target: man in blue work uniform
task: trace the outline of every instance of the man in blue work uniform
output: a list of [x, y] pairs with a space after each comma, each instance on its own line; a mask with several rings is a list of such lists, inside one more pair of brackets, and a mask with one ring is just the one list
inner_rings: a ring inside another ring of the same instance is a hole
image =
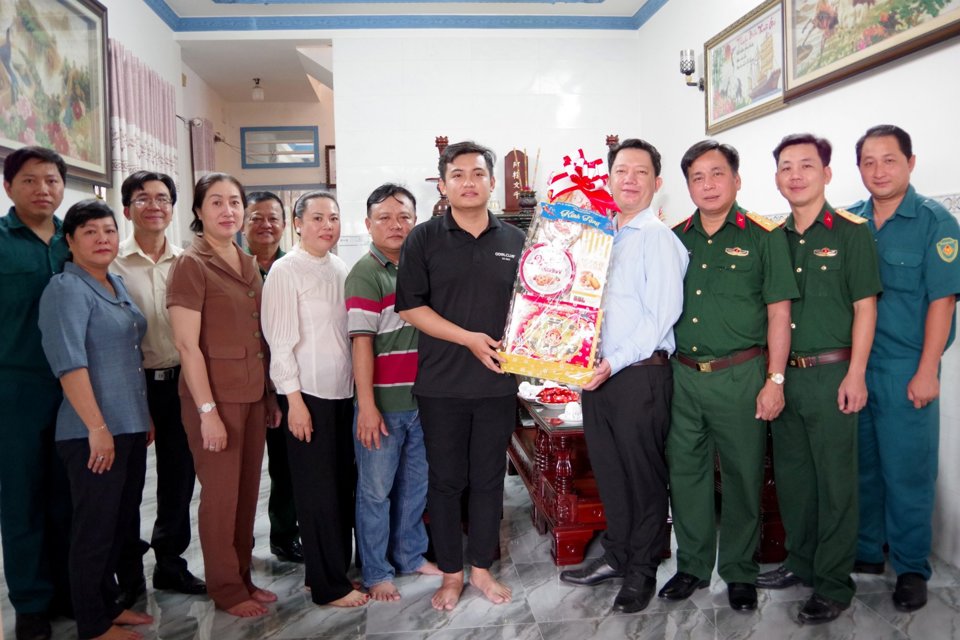
[[939, 438], [939, 371], [941, 355], [954, 338], [956, 297], [960, 292], [960, 263], [957, 258], [960, 227], [954, 217], [937, 202], [919, 195], [909, 181], [915, 163], [910, 136], [898, 126], [881, 125], [870, 128], [855, 146], [862, 181], [872, 196], [850, 209], [868, 220], [877, 244], [883, 293], [879, 300], [876, 333], [867, 370], [868, 404], [859, 416], [860, 520], [855, 571], [863, 573], [884, 573], [883, 544], [888, 544], [891, 564], [898, 577], [892, 601], [899, 610], [912, 611], [927, 604], [926, 583], [932, 573], [929, 561]]
[[39, 298], [52, 275], [61, 272], [69, 251], [61, 229], [61, 221], [53, 215], [63, 201], [66, 166], [59, 153], [40, 147], [24, 147], [8, 155], [4, 162], [4, 189], [13, 204], [8, 214], [0, 219], [0, 362], [0, 406], [3, 410], [0, 426], [0, 531], [2, 535], [4, 575], [11, 603], [16, 611], [16, 640], [41, 640], [52, 637], [49, 616], [71, 611], [67, 570], [70, 510], [69, 487], [63, 466], [54, 449], [54, 428], [63, 393], [43, 354], [38, 319]]

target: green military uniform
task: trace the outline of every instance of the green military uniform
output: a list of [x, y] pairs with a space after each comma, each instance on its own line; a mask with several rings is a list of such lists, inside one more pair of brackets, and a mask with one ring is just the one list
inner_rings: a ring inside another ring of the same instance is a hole
[[[270, 523], [270, 544], [285, 547], [299, 540], [299, 532], [298, 521], [294, 502], [292, 481], [287, 453], [285, 435], [282, 429], [267, 429], [266, 444], [268, 459], [268, 474], [272, 480], [268, 502], [268, 516]], [[279, 247], [273, 259], [274, 262], [286, 254]], [[262, 279], [266, 279], [268, 272], [257, 262]]]
[[[881, 292], [876, 249], [865, 219], [825, 205], [815, 221], [802, 234], [797, 231], [792, 214], [784, 224], [794, 271], [801, 297], [792, 304], [792, 338], [785, 385], [786, 408], [772, 426], [774, 449], [774, 468], [788, 554], [785, 567], [813, 586], [815, 593], [848, 605], [856, 590], [850, 576], [855, 558], [857, 535], [857, 413], [845, 414], [838, 409], [837, 391], [848, 370], [850, 360], [821, 364], [808, 356], [825, 355], [852, 346], [853, 303]], [[801, 368], [800, 364], [816, 365]]]
[[[754, 583], [758, 568], [753, 558], [759, 540], [759, 508], [765, 440], [764, 422], [755, 419], [757, 396], [766, 380], [766, 361], [761, 357], [715, 371], [698, 371], [674, 360], [674, 393], [671, 428], [667, 442], [673, 520], [678, 542], [678, 570], [709, 581], [717, 553], [714, 496], [714, 455], [719, 453], [723, 496], [720, 530], [719, 574], [727, 582]], [[796, 282], [792, 276], [785, 235], [777, 225], [757, 214], [749, 214], [734, 203], [722, 227], [709, 237], [704, 230], [699, 211], [673, 229], [690, 253], [690, 263], [684, 281], [684, 310], [675, 328], [678, 355], [705, 363], [767, 344], [767, 305], [798, 297]]]
[[56, 230], [49, 243], [44, 242], [20, 220], [12, 207], [9, 214], [0, 219], [0, 339], [0, 405], [3, 411], [0, 423], [0, 515], [5, 577], [11, 602], [18, 613], [44, 613], [51, 609], [69, 610], [69, 586], [67, 582], [67, 553], [69, 546], [70, 501], [68, 484], [63, 466], [54, 449], [54, 429], [63, 394], [42, 350], [38, 318], [39, 299], [51, 276], [61, 271], [69, 251], [62, 233], [60, 221], [54, 218]]

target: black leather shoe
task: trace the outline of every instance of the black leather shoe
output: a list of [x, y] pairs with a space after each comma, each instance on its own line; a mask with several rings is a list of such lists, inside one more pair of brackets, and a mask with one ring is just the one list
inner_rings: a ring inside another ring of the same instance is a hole
[[835, 620], [844, 610], [848, 608], [849, 604], [843, 604], [815, 593], [804, 603], [798, 615], [798, 622], [801, 624], [817, 624], [829, 622]]
[[885, 570], [885, 563], [881, 562], [877, 563], [864, 561], [857, 559], [859, 560], [855, 560], [853, 572], [858, 573], [880, 575], [884, 574]]
[[45, 614], [35, 613], [16, 613], [15, 634], [16, 640], [49, 640], [52, 635], [52, 629], [48, 618]]
[[895, 606], [898, 610], [907, 612], [914, 611], [921, 608], [927, 604], [927, 586], [926, 581], [922, 575], [915, 573], [904, 573], [897, 577], [896, 587], [893, 596], [893, 601]]
[[745, 583], [732, 582], [728, 584], [728, 598], [731, 608], [738, 611], [744, 611], [755, 610], [757, 607], [757, 593], [756, 588], [753, 584]]
[[669, 600], [675, 601], [687, 599], [697, 590], [709, 586], [709, 581], [702, 580], [695, 576], [684, 572], [678, 572], [670, 579], [658, 593], [658, 597]]
[[613, 568], [602, 558], [597, 558], [588, 564], [578, 569], [562, 571], [560, 574], [561, 581], [571, 584], [586, 586], [592, 586], [617, 578], [623, 577], [623, 573]]
[[271, 543], [270, 548], [271, 553], [275, 555], [278, 559], [289, 562], [304, 563], [304, 557], [301, 542], [298, 540], [294, 540], [288, 543], [278, 544]]
[[812, 586], [798, 575], [781, 565], [781, 566], [773, 570], [758, 575], [755, 583], [758, 588], [769, 589], [783, 589], [800, 584], [807, 586]]
[[199, 595], [207, 593], [206, 586], [204, 582], [192, 574], [188, 569], [184, 568], [174, 571], [164, 570], [166, 569], [155, 568], [153, 576], [153, 585], [155, 589], [162, 590], [170, 590], [189, 595]]
[[633, 613], [641, 611], [647, 607], [655, 591], [656, 581], [655, 577], [643, 577], [638, 580], [631, 580], [624, 584], [615, 599], [612, 610], [627, 613]]
[[115, 602], [124, 609], [130, 609], [138, 601], [140, 597], [146, 593], [146, 580], [141, 576], [140, 582], [136, 586], [127, 588], [121, 588], [120, 593]]

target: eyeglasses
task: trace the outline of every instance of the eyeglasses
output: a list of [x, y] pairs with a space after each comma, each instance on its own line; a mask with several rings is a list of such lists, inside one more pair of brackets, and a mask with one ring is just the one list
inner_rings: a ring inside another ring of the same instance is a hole
[[249, 218], [249, 223], [254, 226], [266, 225], [268, 224], [274, 226], [283, 226], [283, 219], [276, 217], [270, 217], [266, 218], [256, 215]]
[[153, 205], [160, 208], [165, 208], [172, 205], [172, 199], [166, 196], [158, 196], [154, 198], [142, 196], [133, 200], [132, 204], [139, 208], [144, 208], [150, 205]]

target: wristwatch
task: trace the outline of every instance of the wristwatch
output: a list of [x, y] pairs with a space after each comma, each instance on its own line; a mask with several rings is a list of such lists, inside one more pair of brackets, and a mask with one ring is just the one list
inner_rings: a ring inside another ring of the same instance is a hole
[[198, 413], [202, 415], [212, 412], [216, 408], [216, 404], [213, 402], [208, 402], [201, 404], [198, 408]]
[[783, 373], [775, 372], [768, 372], [767, 378], [773, 382], [778, 385], [783, 385], [785, 380]]

